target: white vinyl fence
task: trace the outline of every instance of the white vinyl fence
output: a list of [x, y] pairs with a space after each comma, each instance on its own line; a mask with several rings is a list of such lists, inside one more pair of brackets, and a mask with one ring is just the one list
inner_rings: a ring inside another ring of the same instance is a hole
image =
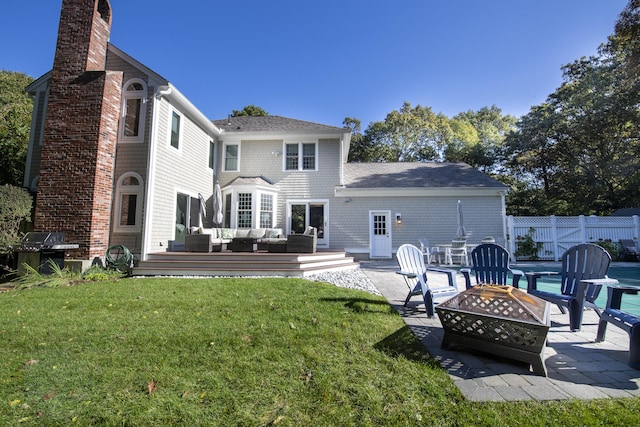
[[507, 248], [511, 254], [515, 254], [517, 247], [517, 242], [523, 238], [533, 229], [533, 241], [542, 243], [542, 247], [538, 252], [538, 259], [543, 260], [552, 260], [557, 261], [568, 248], [580, 243], [606, 241], [615, 243], [622, 239], [632, 239], [636, 244], [637, 249], [640, 236], [640, 221], [638, 216], [622, 217], [573, 216], [569, 217], [554, 216], [544, 217], [521, 217], [507, 216]]

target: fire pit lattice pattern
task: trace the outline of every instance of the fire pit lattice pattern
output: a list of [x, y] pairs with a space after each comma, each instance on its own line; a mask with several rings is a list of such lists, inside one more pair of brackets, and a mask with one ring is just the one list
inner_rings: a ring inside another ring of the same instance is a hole
[[539, 333], [528, 324], [516, 323], [509, 323], [500, 318], [482, 317], [471, 316], [465, 313], [442, 311], [440, 314], [441, 322], [448, 325], [450, 332], [478, 336], [487, 341], [498, 341], [505, 345], [527, 348], [535, 346], [539, 338]]

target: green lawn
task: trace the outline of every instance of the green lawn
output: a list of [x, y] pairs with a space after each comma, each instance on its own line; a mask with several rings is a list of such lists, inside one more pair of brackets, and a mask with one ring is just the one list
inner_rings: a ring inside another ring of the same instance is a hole
[[160, 425], [335, 426], [358, 425], [636, 425], [640, 399], [559, 402], [483, 403], [466, 402], [443, 370], [424, 352], [421, 345], [383, 298], [362, 292], [299, 279], [125, 279], [117, 281], [87, 282], [68, 287], [27, 289], [0, 294], [0, 425], [106, 425], [155, 426]]

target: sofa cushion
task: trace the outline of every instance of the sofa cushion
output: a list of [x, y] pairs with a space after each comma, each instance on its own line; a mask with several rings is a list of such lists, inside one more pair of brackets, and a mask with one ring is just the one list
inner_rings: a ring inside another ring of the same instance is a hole
[[254, 238], [258, 238], [257, 239], [265, 237], [266, 229], [262, 228], [258, 228], [256, 229], [251, 229], [248, 237]]
[[217, 238], [218, 236], [217, 229], [213, 228], [200, 228], [199, 234], [207, 234], [211, 236], [211, 238]]
[[237, 229], [235, 232], [235, 236], [232, 237], [235, 237], [242, 238], [249, 237], [249, 236], [251, 229]]
[[224, 239], [231, 239], [235, 236], [234, 235], [233, 229], [227, 228], [223, 228], [222, 230], [221, 228], [221, 233], [220, 237]]

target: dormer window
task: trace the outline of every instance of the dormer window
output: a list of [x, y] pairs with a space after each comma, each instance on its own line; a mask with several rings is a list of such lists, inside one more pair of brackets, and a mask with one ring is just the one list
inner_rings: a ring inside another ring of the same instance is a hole
[[146, 86], [142, 80], [134, 79], [127, 82], [124, 87], [120, 136], [121, 141], [128, 142], [142, 142], [144, 137], [144, 129], [146, 113]]

